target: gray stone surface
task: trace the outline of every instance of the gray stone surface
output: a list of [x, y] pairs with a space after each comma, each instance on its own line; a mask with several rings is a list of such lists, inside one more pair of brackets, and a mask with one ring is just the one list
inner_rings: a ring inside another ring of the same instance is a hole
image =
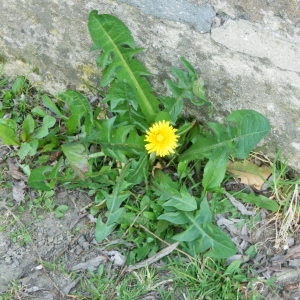
[[296, 41], [279, 35], [274, 34], [270, 35], [270, 31], [257, 24], [254, 24], [249, 21], [240, 19], [242, 20], [228, 20], [223, 26], [216, 28], [212, 31], [211, 38], [216, 42], [223, 45], [228, 49], [235, 52], [240, 52], [250, 56], [267, 60], [274, 66], [283, 70], [300, 72], [300, 54], [299, 47], [294, 46]]
[[[174, 65], [178, 66], [180, 56], [186, 57], [201, 74], [205, 81], [209, 97], [217, 110], [214, 119], [220, 119], [233, 110], [243, 108], [255, 109], [268, 117], [272, 125], [272, 133], [266, 141], [267, 152], [274, 155], [276, 147], [282, 150], [292, 166], [300, 171], [300, 27], [300, 18], [299, 1], [269, 0], [192, 0], [146, 1], [124, 0], [120, 1], [108, 0], [53, 0], [49, 1], [37, 0], [0, 0], [0, 58], [6, 59], [5, 72], [14, 75], [22, 73], [51, 92], [64, 89], [68, 84], [82, 90], [85, 81], [96, 82], [98, 75], [94, 60], [96, 54], [90, 51], [91, 43], [87, 28], [87, 17], [90, 10], [95, 9], [102, 13], [114, 14], [124, 21], [131, 30], [138, 45], [147, 50], [139, 56], [154, 75], [153, 82], [161, 91], [166, 92], [162, 81], [168, 77], [170, 66]], [[204, 118], [201, 110], [187, 105], [187, 112], [198, 118]]]
[[120, 0], [120, 2], [131, 4], [137, 7], [146, 14], [165, 19], [173, 21], [186, 23], [189, 24], [202, 33], [209, 32], [211, 28], [215, 15], [216, 15], [214, 10], [210, 4], [206, 3], [200, 5], [194, 4], [188, 1], [184, 0], [167, 0], [169, 1], [155, 0], [150, 1], [148, 0]]

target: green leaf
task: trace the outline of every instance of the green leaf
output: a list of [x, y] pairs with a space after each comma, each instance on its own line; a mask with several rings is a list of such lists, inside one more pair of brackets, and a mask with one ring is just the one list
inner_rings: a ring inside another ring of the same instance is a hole
[[195, 199], [187, 190], [184, 185], [178, 192], [178, 183], [172, 181], [169, 176], [160, 171], [156, 173], [155, 179], [153, 183], [153, 187], [156, 195], [160, 197], [161, 200], [166, 201], [162, 205], [165, 207], [173, 207], [179, 210], [184, 211], [194, 211], [197, 207], [197, 203]]
[[205, 95], [204, 84], [203, 80], [199, 77], [193, 67], [185, 58], [181, 57], [181, 62], [185, 69], [186, 70], [182, 70], [174, 67], [170, 69], [172, 74], [175, 78], [176, 82], [169, 80], [165, 80], [168, 86], [175, 98], [182, 100], [187, 99], [191, 101], [194, 104], [199, 106], [204, 104], [209, 103]]
[[98, 216], [95, 229], [95, 238], [97, 242], [101, 242], [102, 241], [108, 236], [112, 233], [116, 225], [117, 224], [112, 224], [108, 225], [104, 223], [103, 222], [101, 216]]
[[95, 128], [95, 130], [91, 138], [91, 142], [93, 139], [98, 143], [111, 143], [112, 139], [112, 134], [114, 123], [116, 119], [116, 117], [112, 117], [112, 118], [105, 120], [101, 120], [97, 121]]
[[196, 105], [202, 105], [206, 103], [209, 103], [209, 100], [206, 98], [204, 86], [204, 82], [202, 78], [197, 78], [193, 83], [192, 89], [194, 94], [197, 97], [193, 98], [192, 99], [192, 103]]
[[235, 260], [237, 261], [233, 261], [226, 269], [224, 275], [226, 276], [230, 275], [234, 275], [236, 272], [240, 271], [240, 267], [242, 262], [241, 260]]
[[164, 121], [171, 121], [171, 117], [168, 111], [162, 111], [160, 112], [156, 115], [155, 122], [166, 120]]
[[173, 239], [180, 241], [184, 241], [189, 242], [190, 246], [197, 254], [201, 253], [210, 249], [205, 255], [210, 257], [219, 259], [228, 257], [236, 253], [236, 248], [234, 244], [228, 236], [221, 230], [216, 226], [211, 223], [207, 223], [197, 224], [196, 219], [190, 218], [193, 224], [187, 230], [180, 234], [174, 236]]
[[61, 118], [63, 119], [67, 119], [67, 118], [59, 109], [55, 103], [53, 99], [52, 99], [46, 95], [43, 95], [41, 98], [44, 106], [49, 109], [49, 110], [57, 115]]
[[228, 161], [227, 156], [222, 155], [214, 159], [210, 159], [207, 163], [204, 169], [204, 173], [202, 181], [202, 184], [205, 191], [212, 191], [218, 188], [224, 179], [227, 167], [227, 163]]
[[204, 255], [206, 256], [218, 259], [225, 258], [227, 258], [235, 254], [237, 250], [235, 245], [227, 235], [219, 228], [215, 225], [210, 223], [205, 223], [203, 226], [204, 237], [206, 235], [207, 238], [210, 239], [211, 246], [211, 250], [207, 253]]
[[177, 172], [180, 179], [182, 179], [192, 174], [191, 168], [189, 166], [188, 161], [180, 161], [177, 166]]
[[170, 189], [178, 191], [179, 187], [178, 182], [172, 181], [172, 180], [169, 175], [166, 174], [160, 170], [156, 170], [158, 171], [155, 174], [155, 175], [153, 183], [153, 187], [156, 193], [156, 195], [160, 196], [162, 193], [168, 189]]
[[203, 229], [203, 233], [201, 237], [191, 242], [187, 243], [190, 254], [195, 256], [205, 252], [204, 256], [213, 258], [218, 259], [222, 259], [227, 258], [235, 254], [237, 250], [234, 244], [229, 237], [216, 226], [210, 223], [206, 223], [202, 225]]
[[26, 78], [24, 76], [20, 76], [18, 77], [17, 77], [13, 84], [11, 89], [15, 95], [17, 95], [23, 92], [23, 91], [26, 86]]
[[111, 211], [113, 211], [117, 210], [124, 201], [129, 198], [130, 194], [129, 192], [123, 192], [117, 193], [116, 190], [118, 189], [114, 189], [114, 192], [110, 194], [103, 190], [104, 191], [101, 191], [104, 196], [105, 196], [107, 208]]
[[210, 123], [209, 125], [215, 133], [215, 138], [206, 132], [204, 136], [199, 136], [192, 146], [188, 149], [180, 156], [180, 160], [193, 160], [204, 157], [210, 158], [214, 158], [221, 154], [230, 154], [238, 158], [246, 158], [250, 152], [270, 130], [270, 126], [268, 120], [258, 112], [251, 110], [238, 110], [229, 115], [227, 119], [229, 123], [226, 127], [220, 124]]
[[85, 132], [88, 134], [90, 133], [93, 122], [93, 111], [91, 106], [87, 98], [81, 94], [75, 91], [69, 90], [59, 94], [58, 95], [58, 99], [66, 103], [71, 113], [71, 114], [67, 120], [66, 124], [67, 128], [67, 134], [73, 134], [80, 130], [81, 126], [84, 125]]
[[125, 212], [125, 208], [118, 208], [113, 212], [109, 211], [106, 213], [107, 221], [106, 223], [103, 222], [101, 216], [98, 217], [95, 230], [95, 237], [97, 241], [98, 242], [99, 242], [103, 241], [106, 237], [112, 233], [117, 224], [117, 223]]
[[101, 59], [97, 61], [104, 67], [103, 74], [102, 85], [105, 86], [114, 80], [120, 83], [127, 82], [131, 88], [137, 102], [143, 114], [148, 121], [151, 122], [155, 119], [156, 113], [159, 112], [157, 99], [154, 97], [152, 89], [149, 83], [143, 75], [148, 75], [149, 73], [143, 65], [137, 60], [132, 57], [141, 50], [134, 47], [136, 46], [130, 32], [124, 23], [117, 18], [113, 16], [105, 14], [99, 15], [97, 11], [92, 11], [89, 16], [88, 25], [89, 31], [92, 39], [97, 48], [102, 50], [104, 54], [101, 55]]
[[144, 146], [144, 138], [138, 135], [137, 131], [134, 127], [134, 125], [128, 125], [120, 126], [116, 124], [116, 116], [107, 120], [97, 120], [96, 125], [92, 132], [91, 136], [87, 137], [89, 142], [101, 144], [103, 152], [107, 155], [115, 159], [124, 163], [127, 163], [129, 157], [135, 157], [138, 155], [144, 155], [145, 151]]
[[197, 214], [195, 219], [197, 223], [201, 224], [204, 223], [208, 223], [212, 222], [212, 215], [207, 199], [205, 195], [201, 201], [200, 208]]
[[244, 202], [253, 204], [261, 208], [263, 208], [269, 210], [273, 212], [277, 212], [278, 211], [280, 207], [278, 203], [277, 202], [262, 195], [248, 194], [240, 192], [241, 193], [238, 193], [236, 197]]
[[[127, 101], [128, 101], [136, 111], [138, 107], [136, 102], [131, 100], [134, 99], [134, 93], [132, 89], [127, 82], [116, 82], [111, 85], [108, 95], [107, 93], [104, 99], [104, 101], [111, 103], [110, 104], [110, 110], [111, 112], [115, 112], [120, 111], [120, 105]], [[126, 105], [126, 106], [128, 110], [128, 105]]]
[[89, 170], [88, 154], [87, 153], [86, 148], [83, 144], [77, 143], [73, 143], [75, 144], [65, 144], [61, 146], [62, 150], [68, 161], [71, 167], [77, 174], [81, 179], [84, 179], [84, 174], [88, 172]]
[[196, 141], [195, 141], [193, 145], [191, 145], [189, 149], [186, 150], [183, 154], [179, 156], [179, 160], [182, 161], [186, 161], [197, 160], [205, 158], [215, 158], [216, 149], [222, 149], [226, 154], [226, 147], [224, 143], [223, 142], [219, 143], [218, 142], [216, 138], [210, 135], [205, 135], [207, 136], [198, 136]]
[[210, 223], [212, 220], [212, 216], [206, 197], [204, 197], [201, 202], [200, 207], [195, 216], [191, 215], [192, 214], [186, 213], [184, 214], [187, 219], [188, 219], [190, 226], [183, 232], [174, 236], [173, 239], [177, 240], [178, 241], [193, 241], [201, 237], [201, 231], [198, 226], [200, 226], [205, 223]]
[[112, 212], [110, 211], [107, 212], [106, 217], [107, 215], [107, 220], [106, 224], [108, 225], [115, 224], [119, 221], [121, 217], [125, 212], [125, 208], [123, 207], [121, 208], [119, 208]]
[[165, 220], [173, 224], [180, 225], [188, 223], [189, 220], [184, 213], [180, 212], [166, 212], [158, 217], [158, 220]]
[[27, 115], [22, 124], [22, 130], [21, 137], [23, 141], [28, 141], [33, 133], [35, 128], [35, 122], [31, 115]]
[[128, 187], [132, 184], [125, 182], [125, 177], [127, 177], [129, 171], [130, 165], [130, 163], [127, 163], [122, 169], [119, 176], [116, 181], [115, 185], [114, 185], [112, 193], [110, 194], [103, 190], [101, 192], [104, 196], [106, 200], [106, 204], [108, 209], [111, 213], [115, 212], [120, 207], [121, 203], [127, 199], [128, 199], [131, 194], [128, 190]]
[[127, 181], [133, 184], [139, 184], [143, 181], [147, 181], [146, 180], [148, 176], [149, 160], [149, 156], [145, 153], [146, 154], [142, 155], [138, 161], [134, 160], [131, 162], [130, 171], [129, 170], [128, 175], [126, 178]]
[[21, 145], [19, 151], [18, 149], [18, 154], [21, 160], [23, 160], [27, 155], [32, 156], [33, 156], [37, 153], [38, 143], [39, 145], [38, 140], [33, 140], [29, 142], [23, 142]]
[[0, 137], [2, 141], [2, 143], [6, 145], [17, 146], [19, 145], [19, 142], [17, 134], [15, 130], [9, 126], [4, 123], [1, 122], [0, 125]]
[[[177, 241], [182, 242], [189, 242], [194, 241], [201, 237], [203, 234], [202, 229], [199, 227], [202, 225], [198, 225], [198, 227], [194, 226], [195, 225], [190, 225], [186, 230], [180, 233], [173, 236], [172, 238]], [[189, 218], [189, 222], [191, 219], [192, 218]], [[208, 245], [207, 249], [209, 247]]]
[[61, 161], [54, 166], [45, 166], [37, 168], [32, 170], [28, 179], [28, 185], [33, 188], [37, 190], [48, 191], [53, 190], [56, 184], [58, 171], [61, 164]]
[[161, 198], [168, 199], [168, 201], [164, 202], [163, 205], [165, 207], [173, 207], [181, 211], [192, 211], [196, 209], [197, 207], [197, 203], [195, 199], [186, 189], [186, 188], [182, 187], [179, 193], [175, 190], [171, 190], [163, 192], [161, 196]]
[[53, 117], [49, 115], [45, 115], [43, 119], [42, 125], [41, 127], [37, 129], [37, 131], [34, 135], [35, 138], [37, 139], [41, 139], [45, 137], [49, 134], [49, 129], [53, 127], [55, 125], [56, 121], [57, 120]]
[[60, 218], [64, 217], [66, 212], [68, 211], [69, 207], [66, 205], [59, 205], [59, 206], [55, 208], [54, 213], [57, 218]]
[[48, 114], [47, 113], [41, 106], [35, 106], [31, 111], [32, 115], [40, 117], [44, 117]]
[[263, 138], [269, 133], [271, 128], [268, 119], [259, 113], [253, 110], [238, 110], [233, 112], [227, 117], [227, 121], [230, 122], [230, 129], [231, 136], [234, 140], [235, 146], [233, 154], [236, 158], [244, 159], [248, 156], [250, 152], [260, 141]]
[[160, 100], [164, 106], [164, 111], [167, 111], [171, 120], [172, 123], [175, 124], [178, 118], [181, 114], [184, 106], [184, 103], [182, 99], [178, 99], [170, 97], [160, 97]]

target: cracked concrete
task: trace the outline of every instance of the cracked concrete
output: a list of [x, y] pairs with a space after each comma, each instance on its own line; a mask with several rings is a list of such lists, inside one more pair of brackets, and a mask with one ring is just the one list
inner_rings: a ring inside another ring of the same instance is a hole
[[[0, 0], [0, 59], [6, 60], [5, 73], [13, 75], [24, 73], [30, 78], [51, 92], [63, 89], [69, 85], [82, 89], [84, 80], [96, 82], [98, 75], [94, 61], [95, 53], [90, 52], [91, 43], [86, 26], [88, 11], [95, 9], [102, 13], [114, 14], [124, 21], [131, 30], [138, 45], [147, 50], [139, 56], [154, 75], [153, 83], [163, 94], [166, 90], [163, 82], [168, 75], [171, 66], [178, 66], [180, 56], [186, 57], [197, 69], [205, 81], [209, 97], [218, 111], [213, 119], [220, 119], [233, 110], [243, 108], [255, 109], [267, 116], [272, 124], [272, 134], [266, 140], [265, 148], [271, 155], [278, 146], [290, 161], [291, 165], [300, 171], [300, 98], [300, 12], [298, 0], [285, 1], [281, 0], [170, 0], [166, 1], [106, 0], [52, 0], [47, 2], [40, 0]], [[198, 118], [204, 118], [202, 110], [187, 104], [187, 112]]]

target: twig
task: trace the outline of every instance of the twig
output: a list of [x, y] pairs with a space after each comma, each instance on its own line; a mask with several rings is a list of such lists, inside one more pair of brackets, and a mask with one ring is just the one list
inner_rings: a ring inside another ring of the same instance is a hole
[[176, 249], [179, 243], [177, 242], [176, 242], [172, 244], [163, 249], [154, 255], [143, 261], [134, 265], [130, 265], [126, 270], [127, 272], [131, 272], [134, 270], [136, 270], [150, 265], [156, 262], [162, 258], [166, 256]]
[[[139, 225], [139, 227], [140, 227], [147, 232], [163, 243], [169, 246], [171, 245], [171, 244], [165, 241], [152, 232], [147, 228], [142, 225]], [[184, 255], [190, 259], [190, 260], [195, 261], [199, 261], [187, 253], [177, 248], [176, 247], [176, 251]]]
[[[169, 246], [171, 246], [171, 244], [165, 241], [152, 232], [148, 229], [142, 225], [139, 225], [139, 227], [140, 227], [150, 234], [163, 243]], [[185, 252], [177, 248], [176, 247], [176, 251], [182, 254], [191, 260], [192, 261], [201, 264], [201, 263], [200, 259], [197, 259]], [[225, 278], [224, 274], [223, 274], [212, 268], [207, 265], [205, 267], [211, 271], [212, 271], [220, 276], [220, 277]]]
[[226, 191], [224, 192], [227, 197], [230, 201], [234, 207], [238, 209], [242, 215], [253, 215], [256, 214], [252, 211], [247, 210], [247, 209], [244, 205], [234, 198], [231, 194]]

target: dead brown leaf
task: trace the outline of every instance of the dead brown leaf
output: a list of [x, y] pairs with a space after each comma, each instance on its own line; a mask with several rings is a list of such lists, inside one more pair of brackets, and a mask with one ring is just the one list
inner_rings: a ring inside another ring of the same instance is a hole
[[159, 162], [158, 161], [155, 165], [154, 167], [153, 165], [152, 171], [152, 173], [151, 171], [153, 178], [154, 176], [154, 174], [156, 169], [161, 170], [163, 169], [163, 165]]
[[239, 179], [241, 183], [248, 185], [257, 190], [262, 190], [262, 187], [265, 181], [268, 179], [272, 172], [270, 167], [265, 165], [261, 166], [260, 167], [253, 163], [249, 161], [245, 160], [246, 161], [238, 161], [232, 162], [232, 161], [228, 163], [227, 168], [228, 172], [232, 174], [235, 178]]

